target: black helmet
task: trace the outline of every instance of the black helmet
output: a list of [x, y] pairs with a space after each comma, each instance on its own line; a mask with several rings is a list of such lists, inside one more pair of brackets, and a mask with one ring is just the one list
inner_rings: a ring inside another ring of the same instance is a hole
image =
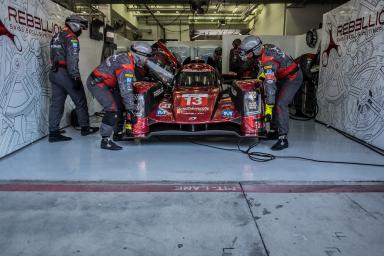
[[241, 39], [237, 38], [234, 40], [233, 39], [232, 45], [234, 46], [237, 45], [235, 46], [239, 47], [241, 43]]
[[66, 18], [65, 23], [72, 31], [74, 33], [77, 35], [80, 35], [82, 30], [87, 30], [88, 28], [88, 21], [81, 17], [77, 15], [70, 15], [70, 16]]
[[222, 54], [222, 47], [217, 47], [216, 49], [215, 47], [214, 53], [219, 56], [223, 55]]
[[245, 56], [247, 54], [251, 52], [253, 52], [255, 56], [259, 56], [261, 54], [262, 48], [262, 43], [261, 39], [257, 36], [250, 35], [245, 38], [244, 39], [241, 44], [240, 47], [241, 51], [241, 55]]

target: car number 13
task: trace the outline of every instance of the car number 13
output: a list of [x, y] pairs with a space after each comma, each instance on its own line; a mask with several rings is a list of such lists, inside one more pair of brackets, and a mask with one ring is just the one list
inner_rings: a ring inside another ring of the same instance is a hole
[[208, 101], [208, 94], [183, 94], [182, 97], [182, 105], [185, 106], [203, 106], [207, 105]]

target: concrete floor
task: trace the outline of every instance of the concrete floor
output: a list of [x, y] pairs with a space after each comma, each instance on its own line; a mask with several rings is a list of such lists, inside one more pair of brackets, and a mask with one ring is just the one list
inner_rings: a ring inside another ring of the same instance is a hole
[[[323, 164], [294, 160], [276, 160], [266, 163], [251, 162], [244, 154], [213, 149], [189, 143], [185, 138], [170, 138], [154, 139], [137, 144], [130, 142], [122, 142], [124, 150], [117, 152], [108, 152], [99, 148], [100, 139], [97, 134], [82, 138], [74, 129], [68, 128], [67, 133], [75, 138], [70, 142], [50, 144], [44, 139], [12, 155], [0, 160], [0, 180], [48, 180], [115, 181], [251, 181], [255, 180], [260, 181], [384, 181], [384, 168], [334, 164]], [[284, 151], [276, 153], [276, 155], [294, 155], [320, 159], [374, 163], [384, 164], [384, 157], [359, 144], [348, 139], [320, 124], [308, 122], [291, 121], [290, 148]], [[236, 149], [237, 139], [216, 138], [214, 139], [200, 139], [199, 142]], [[274, 141], [263, 141], [254, 150], [272, 153], [269, 149]], [[246, 143], [251, 144], [254, 140], [250, 140]]]
[[237, 256], [285, 256], [289, 255], [308, 256], [335, 256], [339, 255], [358, 256], [364, 255], [382, 256], [384, 251], [384, 193], [245, 193], [239, 192], [212, 193], [208, 192], [197, 193], [189, 192], [137, 193], [53, 192], [0, 192], [0, 247], [1, 255], [25, 255], [29, 256], [46, 255], [86, 255], [195, 256]]
[[[69, 127], [66, 132], [75, 138], [72, 142], [51, 144], [44, 139], [18, 152], [0, 160], [0, 256], [80, 255], [201, 256], [235, 256], [336, 256], [340, 255], [357, 256], [384, 256], [384, 168], [334, 164], [320, 164], [295, 160], [276, 160], [266, 163], [251, 162], [244, 154], [213, 149], [190, 143], [184, 138], [164, 138], [138, 143], [124, 142], [124, 151], [110, 152], [99, 149], [99, 135], [82, 137]], [[291, 123], [290, 148], [277, 155], [297, 155], [311, 158], [384, 164], [383, 157], [321, 125], [311, 122], [293, 122]], [[198, 139], [202, 143], [231, 148], [236, 147], [236, 139]], [[256, 150], [268, 152], [273, 141], [262, 141]]]

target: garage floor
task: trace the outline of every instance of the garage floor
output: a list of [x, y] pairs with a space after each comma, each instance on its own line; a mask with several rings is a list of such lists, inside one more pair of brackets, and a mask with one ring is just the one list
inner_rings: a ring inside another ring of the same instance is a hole
[[[73, 137], [73, 141], [50, 144], [44, 139], [5, 158], [0, 161], [0, 176], [2, 180], [42, 180], [57, 181], [66, 180], [97, 181], [101, 180], [115, 181], [258, 181], [384, 181], [384, 168], [334, 164], [325, 164], [295, 160], [278, 159], [267, 163], [251, 162], [246, 155], [237, 152], [218, 150], [194, 144], [185, 138], [156, 138], [136, 144], [132, 142], [121, 142], [125, 149], [116, 153], [99, 149], [100, 140], [99, 135], [81, 137], [76, 130], [68, 128], [66, 133]], [[293, 155], [324, 160], [376, 163], [384, 164], [384, 157], [365, 147], [342, 136], [333, 130], [315, 122], [309, 122], [291, 121], [290, 148], [275, 155]], [[229, 148], [237, 148], [237, 139], [220, 138], [195, 140], [200, 143]], [[262, 141], [254, 150], [272, 153], [269, 149], [274, 141]], [[243, 143], [250, 145], [256, 141], [250, 140]]]
[[[109, 152], [99, 149], [99, 136], [80, 137], [72, 128], [66, 130], [75, 139], [68, 143], [49, 144], [45, 139], [0, 160], [0, 255], [168, 255], [218, 255], [222, 256], [239, 255], [266, 255], [275, 256], [298, 255], [350, 256], [359, 255], [382, 256], [384, 251], [384, 168], [363, 166], [315, 163], [295, 160], [279, 159], [266, 163], [252, 162], [246, 155], [236, 152], [219, 150], [195, 144], [185, 138], [157, 138], [139, 143], [123, 142], [124, 150], [117, 152]], [[316, 123], [291, 121], [290, 148], [275, 155], [294, 155], [320, 159], [374, 163], [384, 164], [384, 157], [340, 135], [334, 131]], [[236, 148], [238, 140], [214, 138], [194, 140], [200, 143], [229, 148]], [[269, 152], [272, 141], [262, 141], [254, 150]], [[243, 142], [249, 145], [254, 141]]]

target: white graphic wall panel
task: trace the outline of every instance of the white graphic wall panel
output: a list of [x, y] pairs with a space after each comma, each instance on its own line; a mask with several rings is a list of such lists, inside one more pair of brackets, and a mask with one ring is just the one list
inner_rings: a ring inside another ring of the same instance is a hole
[[318, 92], [319, 113], [316, 119], [356, 137], [372, 145], [384, 150], [384, 0], [353, 0], [325, 14], [323, 18], [323, 29], [322, 34], [320, 78]]
[[55, 4], [46, 0], [0, 0], [0, 157], [10, 153], [46, 135], [48, 131], [48, 117], [50, 88], [48, 82], [49, 62], [49, 45], [53, 31], [58, 30], [70, 12]]

